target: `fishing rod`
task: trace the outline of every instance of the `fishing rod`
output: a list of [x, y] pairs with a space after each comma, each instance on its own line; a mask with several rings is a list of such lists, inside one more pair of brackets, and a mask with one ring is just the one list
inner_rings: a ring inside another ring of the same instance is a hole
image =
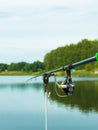
[[[44, 86], [45, 90], [45, 130], [48, 130], [48, 109], [46, 108], [48, 108], [47, 104], [48, 106], [47, 101], [47, 97], [51, 96], [50, 95], [50, 92], [48, 92], [47, 87], [47, 86], [49, 82], [49, 78], [52, 76], [54, 76], [55, 78], [55, 90], [56, 94], [60, 97], [65, 97], [73, 94], [73, 93], [75, 86], [72, 81], [71, 74], [71, 69], [72, 69], [79, 66], [90, 63], [96, 61], [98, 61], [98, 53], [96, 53], [95, 56], [88, 58], [72, 64], [69, 64], [61, 68], [60, 68], [50, 71], [37, 75], [34, 76], [27, 80], [27, 81], [31, 80], [40, 76], [43, 76], [43, 81], [45, 88]], [[55, 73], [60, 71], [66, 71], [66, 77], [64, 81], [60, 84], [56, 81], [56, 79]], [[58, 93], [56, 87], [57, 89], [57, 87], [61, 89], [62, 91], [63, 89], [64, 95], [62, 95]]]
[[66, 77], [64, 82], [60, 85], [56, 82], [56, 85], [61, 88], [62, 88], [62, 89], [65, 93], [67, 95], [71, 95], [72, 94], [74, 89], [74, 85], [72, 81], [71, 74], [71, 69], [72, 69], [79, 66], [90, 63], [96, 61], [98, 61], [98, 51], [95, 55], [95, 56], [88, 58], [72, 64], [65, 65], [64, 67], [60, 68], [50, 71], [40, 74], [30, 78], [31, 79], [26, 80], [28, 81], [31, 80], [40, 76], [43, 76], [43, 82], [45, 85], [46, 87], [49, 81], [49, 77], [52, 76], [56, 75], [54, 73], [61, 71], [66, 71]]

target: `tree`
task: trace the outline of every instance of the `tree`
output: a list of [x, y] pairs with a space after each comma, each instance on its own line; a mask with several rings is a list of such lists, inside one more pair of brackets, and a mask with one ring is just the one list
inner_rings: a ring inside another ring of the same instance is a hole
[[[69, 64], [85, 59], [94, 55], [95, 55], [95, 54], [98, 50], [98, 40], [91, 40], [93, 41], [86, 39], [84, 39], [80, 41], [76, 44], [65, 45], [64, 47], [59, 47], [56, 49], [51, 51], [45, 55], [44, 59], [44, 63], [47, 70], [55, 69], [55, 68], [64, 66], [65, 65]], [[92, 68], [91, 66], [93, 65], [94, 67], [94, 63], [92, 64], [90, 64], [88, 68]], [[85, 66], [81, 66], [81, 67], [78, 68], [81, 69], [85, 68]]]
[[0, 66], [0, 72], [3, 71], [7, 70], [8, 66], [9, 65], [1, 63]]
[[45, 68], [44, 64], [43, 63], [39, 61], [35, 61], [32, 65], [32, 71], [35, 72], [39, 71], [40, 70], [44, 70]]

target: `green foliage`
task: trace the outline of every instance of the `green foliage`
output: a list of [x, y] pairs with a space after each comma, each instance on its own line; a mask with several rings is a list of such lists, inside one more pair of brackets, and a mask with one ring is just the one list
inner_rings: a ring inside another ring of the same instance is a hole
[[[95, 55], [96, 52], [98, 52], [98, 40], [91, 40], [93, 41], [86, 39], [84, 39], [82, 40], [76, 44], [65, 45], [64, 47], [60, 47], [54, 50], [53, 50], [45, 55], [44, 59], [44, 63], [47, 71], [48, 70], [55, 69], [55, 68], [62, 67], [68, 64], [69, 64], [82, 60], [86, 58], [88, 58]], [[98, 62], [96, 63], [90, 64], [85, 67], [86, 66], [82, 66], [78, 68], [80, 69], [82, 69], [91, 70], [92, 68], [93, 66], [93, 68], [98, 67]]]
[[91, 64], [87, 64], [86, 66], [85, 64], [85, 70], [90, 71], [92, 70], [92, 68]]
[[28, 63], [24, 62], [20, 62], [18, 63], [11, 63], [8, 67], [8, 71], [23, 71], [24, 70], [24, 66]]
[[40, 70], [44, 70], [45, 68], [43, 63], [39, 61], [37, 61], [33, 63], [32, 66], [32, 71], [35, 72], [39, 71]]
[[6, 71], [8, 66], [9, 65], [1, 63], [0, 66], [0, 73], [2, 71]]
[[4, 70], [13, 71], [19, 71], [32, 72], [30, 71], [35, 72], [36, 72], [40, 70], [44, 70], [45, 68], [44, 64], [43, 63], [39, 61], [36, 61], [33, 63], [20, 62], [18, 63], [11, 63], [10, 65], [4, 64], [0, 64], [0, 71], [6, 71]]

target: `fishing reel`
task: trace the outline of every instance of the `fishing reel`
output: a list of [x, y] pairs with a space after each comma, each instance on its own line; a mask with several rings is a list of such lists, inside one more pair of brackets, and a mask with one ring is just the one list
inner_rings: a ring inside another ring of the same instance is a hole
[[[72, 66], [70, 65], [68, 65], [66, 70], [66, 74], [65, 81], [60, 84], [57, 82], [56, 81], [56, 76], [55, 79], [55, 90], [58, 96], [63, 97], [72, 95], [74, 91], [75, 87], [75, 86], [72, 81], [71, 74], [71, 70]], [[51, 76], [55, 76], [55, 74], [53, 73], [45, 73], [43, 76], [43, 81], [45, 86], [45, 90], [46, 92], [48, 81], [49, 83], [49, 77]], [[56, 87], [57, 85], [59, 89], [60, 87], [61, 91], [62, 89], [65, 94], [64, 96], [63, 96], [59, 94], [58, 93]]]
[[62, 89], [60, 90], [64, 90], [62, 91], [66, 94], [64, 95], [63, 96], [58, 93], [57, 90], [57, 89], [55, 89], [58, 96], [62, 97], [71, 96], [73, 94], [75, 87], [74, 83], [72, 82], [71, 73], [71, 68], [70, 70], [71, 65], [69, 65], [66, 70], [66, 74], [65, 81], [60, 84], [58, 82], [57, 83], [55, 79], [56, 85], [57, 87], [58, 85], [58, 88]]
[[65, 94], [69, 96], [72, 95], [74, 90], [75, 86], [72, 82], [68, 82], [72, 80], [66, 79], [60, 86], [60, 87], [64, 92]]
[[66, 77], [65, 81], [61, 84], [61, 87], [65, 94], [68, 95], [72, 95], [75, 88], [75, 86], [72, 81], [71, 74], [71, 68], [70, 70], [71, 66], [72, 65], [68, 65], [68, 68], [66, 70]]

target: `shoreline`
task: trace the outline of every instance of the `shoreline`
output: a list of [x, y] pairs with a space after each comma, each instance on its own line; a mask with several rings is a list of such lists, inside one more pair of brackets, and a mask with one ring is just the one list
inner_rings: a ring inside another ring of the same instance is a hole
[[[5, 71], [1, 72], [0, 71], [0, 76], [34, 76], [42, 73], [44, 72], [31, 72], [17, 71], [8, 71], [4, 72]], [[77, 77], [98, 77], [98, 73], [94, 73], [98, 71], [88, 71], [82, 70], [78, 70], [76, 71], [71, 73], [72, 76]], [[65, 71], [60, 72], [56, 73], [58, 77], [59, 76], [64, 76], [65, 75]]]

